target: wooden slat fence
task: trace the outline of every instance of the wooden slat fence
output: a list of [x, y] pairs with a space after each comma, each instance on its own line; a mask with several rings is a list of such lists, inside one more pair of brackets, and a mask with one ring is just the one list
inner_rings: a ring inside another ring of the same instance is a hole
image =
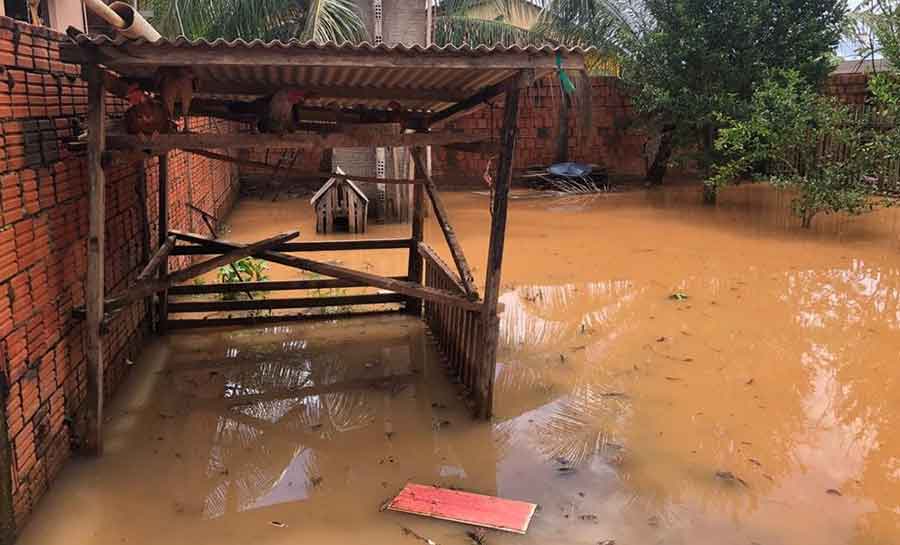
[[[438, 348], [451, 370], [468, 391], [478, 407], [491, 402], [490, 383], [489, 371], [484, 370], [482, 349], [485, 343], [482, 314], [478, 311], [466, 310], [444, 304], [425, 301], [424, 306], [424, 319], [432, 333]], [[424, 276], [425, 286], [449, 291], [464, 296], [465, 292], [458, 276], [426, 244], [419, 244], [419, 251], [424, 261]]]

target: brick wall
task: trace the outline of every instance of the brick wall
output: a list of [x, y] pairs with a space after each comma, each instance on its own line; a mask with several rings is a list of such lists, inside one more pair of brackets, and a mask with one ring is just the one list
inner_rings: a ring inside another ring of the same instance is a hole
[[[577, 110], [573, 107], [569, 116], [569, 160], [603, 165], [615, 176], [642, 176], [646, 170], [646, 135], [630, 127], [633, 116], [630, 100], [622, 91], [620, 81], [612, 77], [592, 78], [592, 112], [590, 141], [583, 146], [577, 137], [579, 122]], [[553, 164], [555, 157], [558, 120], [559, 84], [552, 79], [544, 79], [534, 84], [520, 96], [519, 135], [517, 142], [515, 168]], [[433, 170], [435, 178], [445, 186], [483, 186], [482, 177], [488, 158], [475, 154], [455, 152], [435, 147]], [[498, 142], [503, 112], [503, 98], [493, 102], [493, 107], [484, 106], [446, 125], [476, 134], [493, 135]], [[322, 149], [303, 149], [294, 163], [294, 169], [305, 172], [314, 172], [321, 169]], [[278, 163], [281, 151], [259, 149], [245, 152], [242, 157], [272, 164]], [[241, 166], [241, 175], [256, 180], [270, 179], [272, 172], [262, 169]], [[344, 171], [354, 171], [354, 164], [344, 165]], [[310, 188], [320, 185], [321, 181], [308, 181]]]
[[[86, 372], [84, 325], [71, 312], [84, 303], [88, 214], [85, 157], [71, 153], [61, 141], [76, 135], [83, 123], [86, 110], [86, 85], [79, 77], [81, 67], [60, 63], [58, 43], [64, 36], [0, 16], [0, 286], [0, 366], [6, 390], [6, 433], [11, 453], [11, 478], [16, 527], [20, 527], [77, 445], [83, 424]], [[143, 172], [140, 163], [115, 163], [107, 169], [106, 289], [109, 294], [127, 286], [141, 270], [149, 248], [157, 246], [157, 160], [152, 160]], [[220, 216], [227, 212], [236, 196], [237, 174], [234, 166], [175, 152], [170, 157], [170, 225], [175, 228], [203, 231], [202, 220], [185, 206], [188, 202]], [[134, 360], [149, 329], [146, 308], [140, 303], [123, 310], [111, 322], [105, 345], [105, 393], [113, 393], [127, 371], [126, 359]], [[192, 130], [232, 131], [228, 123], [194, 119]], [[124, 109], [121, 100], [109, 99], [110, 116], [120, 115]], [[150, 217], [149, 230], [145, 233], [145, 214]]]
[[[634, 119], [630, 100], [624, 93], [619, 79], [612, 77], [596, 77], [591, 79], [592, 87], [591, 129], [589, 141], [582, 143], [578, 137], [580, 118], [576, 107], [570, 108], [568, 124], [568, 148], [569, 160], [604, 165], [613, 175], [628, 176], [642, 176], [646, 169], [644, 150], [647, 140], [645, 135], [629, 126]], [[538, 165], [548, 165], [555, 162], [560, 94], [559, 83], [551, 77], [540, 80], [521, 94], [519, 108], [519, 129], [514, 168], [522, 168]], [[481, 180], [488, 158], [474, 154], [454, 152], [441, 148], [435, 153], [434, 176], [447, 184], [482, 185]], [[498, 142], [503, 112], [503, 99], [494, 101], [493, 107], [483, 107], [447, 125], [476, 134], [493, 135]]]
[[836, 73], [831, 75], [826, 81], [823, 89], [826, 94], [837, 97], [842, 101], [848, 104], [864, 104], [869, 97], [868, 82], [869, 75], [865, 73], [855, 73]]

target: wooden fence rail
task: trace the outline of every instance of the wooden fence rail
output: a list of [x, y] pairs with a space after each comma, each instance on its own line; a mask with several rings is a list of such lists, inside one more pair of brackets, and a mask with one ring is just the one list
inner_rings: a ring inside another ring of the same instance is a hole
[[[481, 377], [487, 370], [483, 369], [483, 359], [481, 351], [485, 344], [481, 311], [470, 310], [430, 301], [424, 301], [424, 320], [432, 332], [438, 348], [450, 368], [472, 396], [477, 406], [481, 407], [490, 402], [480, 385]], [[427, 245], [421, 244], [418, 249], [424, 260], [424, 276], [425, 286], [465, 295], [459, 278]]]

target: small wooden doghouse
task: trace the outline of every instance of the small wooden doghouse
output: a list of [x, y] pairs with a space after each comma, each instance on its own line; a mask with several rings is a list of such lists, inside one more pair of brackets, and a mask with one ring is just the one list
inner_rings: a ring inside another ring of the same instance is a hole
[[343, 171], [338, 167], [337, 172], [338, 176], [330, 178], [315, 194], [310, 201], [316, 212], [316, 232], [321, 234], [338, 232], [359, 233], [365, 233], [367, 228], [367, 219], [369, 199], [351, 180], [343, 177]]

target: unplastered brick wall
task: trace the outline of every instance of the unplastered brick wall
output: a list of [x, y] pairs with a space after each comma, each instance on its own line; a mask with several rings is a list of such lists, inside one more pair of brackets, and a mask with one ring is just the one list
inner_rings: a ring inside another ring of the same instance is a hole
[[[73, 310], [84, 305], [88, 219], [88, 182], [84, 155], [71, 153], [63, 141], [77, 135], [85, 125], [86, 85], [80, 78], [80, 67], [59, 62], [59, 44], [66, 36], [0, 16], [0, 290], [0, 360], [6, 404], [6, 436], [0, 438], [11, 453], [10, 473], [16, 525], [19, 529], [81, 439], [86, 389], [85, 331], [83, 321], [73, 316]], [[159, 244], [157, 223], [159, 177], [157, 160], [148, 160], [143, 168], [140, 162], [114, 162], [105, 170], [107, 187], [105, 286], [108, 295], [124, 288], [136, 277], [152, 248]], [[229, 210], [237, 194], [237, 173], [234, 165], [181, 153], [170, 153], [170, 227], [202, 232], [206, 229], [199, 215], [188, 208], [188, 202], [220, 218]], [[109, 397], [128, 371], [127, 359], [134, 361], [149, 330], [147, 307], [138, 303], [115, 315], [105, 335], [105, 392]], [[224, 132], [237, 130], [232, 123], [196, 118], [189, 127], [196, 132]], [[111, 117], [120, 116], [125, 107], [121, 100], [110, 97], [106, 103]]]
[[[591, 79], [592, 91], [591, 126], [588, 131], [589, 141], [583, 144], [578, 137], [579, 123], [583, 123], [576, 108], [570, 111], [568, 125], [569, 160], [603, 165], [614, 175], [627, 176], [644, 176], [647, 165], [646, 135], [633, 127], [634, 115], [630, 100], [623, 90], [619, 79], [612, 77], [596, 77]], [[559, 116], [560, 89], [558, 80], [547, 78], [537, 82], [521, 93], [518, 123], [519, 131], [516, 150], [515, 168], [545, 165], [555, 163]], [[445, 186], [483, 186], [482, 176], [490, 158], [486, 155], [449, 151], [442, 148], [435, 148], [433, 171], [435, 178]], [[487, 105], [443, 125], [494, 138], [499, 143], [503, 112], [503, 97]], [[289, 163], [297, 172], [313, 172], [330, 168], [322, 164], [323, 150], [319, 148], [305, 148]], [[246, 152], [242, 157], [255, 161], [287, 165], [282, 159], [283, 150], [256, 149]], [[271, 181], [271, 170], [242, 166], [239, 173], [249, 179], [264, 178]]]
[[[633, 127], [634, 115], [630, 99], [624, 91], [620, 79], [612, 77], [593, 77], [591, 81], [592, 90], [590, 125], [586, 142], [579, 138], [579, 125], [587, 121], [581, 117], [577, 107], [571, 107], [568, 118], [568, 160], [603, 165], [611, 174], [623, 176], [643, 176], [646, 170], [646, 135]], [[518, 125], [519, 131], [516, 148], [514, 168], [545, 166], [555, 162], [559, 121], [560, 88], [557, 78], [550, 77], [538, 81], [520, 94]], [[457, 152], [439, 148], [433, 165], [435, 177], [448, 184], [482, 184], [481, 178], [489, 159], [486, 155]], [[446, 125], [475, 134], [486, 134], [499, 143], [503, 112], [503, 97]]]
[[829, 95], [836, 97], [846, 104], [865, 104], [870, 96], [868, 85], [868, 81], [869, 75], [865, 73], [834, 73], [826, 81], [824, 87], [824, 92]]

